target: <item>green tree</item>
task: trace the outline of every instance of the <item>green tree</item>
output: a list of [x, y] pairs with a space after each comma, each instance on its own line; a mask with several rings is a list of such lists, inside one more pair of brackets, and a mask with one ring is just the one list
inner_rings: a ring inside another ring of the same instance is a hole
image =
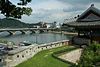
[[[17, 7], [16, 5], [12, 4], [13, 3], [9, 0], [0, 0], [0, 10], [1, 14], [2, 14], [7, 17], [12, 17], [20, 19], [23, 14], [25, 14], [29, 16], [30, 14], [31, 16], [32, 9], [29, 7]], [[24, 6], [28, 4], [28, 3], [32, 1], [30, 0], [19, 0], [19, 3], [16, 4], [23, 6]]]

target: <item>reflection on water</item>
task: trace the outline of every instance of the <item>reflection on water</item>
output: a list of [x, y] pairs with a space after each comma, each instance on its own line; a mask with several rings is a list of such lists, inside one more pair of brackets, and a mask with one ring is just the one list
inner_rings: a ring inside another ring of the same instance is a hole
[[40, 44], [43, 43], [47, 43], [57, 41], [68, 39], [71, 37], [63, 34], [60, 34], [48, 33], [44, 33], [38, 34], [40, 33], [36, 34], [30, 34], [28, 33], [23, 35], [18, 32], [14, 35], [8, 35], [10, 34], [6, 32], [2, 32], [1, 34], [0, 32], [0, 38], [2, 39], [6, 39], [6, 40], [15, 42], [17, 45], [19, 42], [28, 41], [32, 43], [36, 43]]

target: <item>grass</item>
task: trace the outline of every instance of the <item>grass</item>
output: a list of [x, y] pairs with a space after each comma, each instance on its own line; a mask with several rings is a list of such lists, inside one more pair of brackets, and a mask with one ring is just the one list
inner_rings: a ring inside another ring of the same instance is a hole
[[61, 50], [67, 49], [71, 49], [73, 47], [67, 46], [62, 46], [62, 47], [51, 49], [42, 51], [37, 54], [33, 57], [29, 59], [29, 60], [22, 63], [16, 66], [17, 67], [68, 67], [71, 65], [66, 63], [65, 63], [59, 60], [54, 58], [52, 55], [53, 53]]

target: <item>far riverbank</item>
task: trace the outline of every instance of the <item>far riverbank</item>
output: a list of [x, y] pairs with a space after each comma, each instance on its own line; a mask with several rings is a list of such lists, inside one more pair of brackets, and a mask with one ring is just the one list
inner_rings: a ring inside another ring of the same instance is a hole
[[56, 32], [58, 31], [54, 32], [56, 31], [51, 31], [50, 33], [62, 34], [71, 35], [75, 36], [79, 34], [78, 33], [68, 32], [60, 31], [62, 32]]

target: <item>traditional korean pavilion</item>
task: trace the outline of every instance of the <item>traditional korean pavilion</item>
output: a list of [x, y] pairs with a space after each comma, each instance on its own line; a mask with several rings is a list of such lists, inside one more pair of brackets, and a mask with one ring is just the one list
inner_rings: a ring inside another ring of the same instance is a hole
[[[78, 36], [81, 37], [90, 39], [91, 43], [92, 41], [96, 41], [100, 43], [100, 10], [93, 6], [95, 5], [93, 3], [87, 10], [80, 15], [78, 17], [76, 21], [66, 23], [67, 26], [75, 28], [75, 29], [78, 33]], [[79, 35], [82, 34], [84, 35]]]

